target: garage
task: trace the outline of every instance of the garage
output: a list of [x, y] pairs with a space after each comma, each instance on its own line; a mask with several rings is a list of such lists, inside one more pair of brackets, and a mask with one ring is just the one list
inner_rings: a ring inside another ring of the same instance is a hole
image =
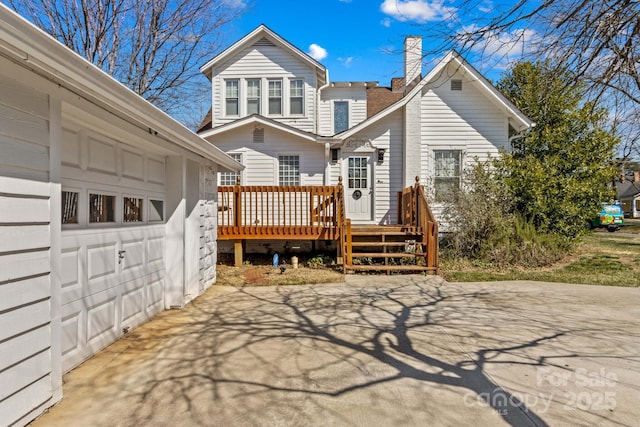
[[242, 166], [140, 97], [38, 29], [0, 3], [0, 385], [0, 425], [25, 425], [64, 397], [63, 374], [164, 309], [184, 306], [214, 283], [217, 246], [216, 223], [217, 173], [239, 171]]

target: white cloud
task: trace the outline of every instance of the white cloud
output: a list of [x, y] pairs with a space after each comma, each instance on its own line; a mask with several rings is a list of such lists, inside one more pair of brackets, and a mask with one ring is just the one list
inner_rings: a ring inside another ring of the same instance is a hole
[[[531, 29], [515, 29], [510, 32], [490, 32], [486, 34], [484, 38], [473, 45], [472, 50], [481, 55], [496, 61], [495, 68], [501, 69], [505, 69], [509, 67], [510, 63], [525, 55], [534, 51], [537, 44], [541, 42], [540, 37], [536, 31]], [[463, 28], [463, 32], [468, 34], [478, 30], [474, 24]]]
[[352, 56], [344, 58], [339, 57], [338, 60], [339, 61], [347, 68], [349, 68], [351, 65], [354, 59]]
[[487, 0], [483, 2], [477, 7], [480, 12], [487, 14], [493, 11], [494, 5], [493, 7], [493, 3], [491, 0]]
[[453, 17], [458, 9], [445, 6], [443, 0], [384, 0], [379, 9], [384, 13], [400, 21], [415, 21], [419, 23], [424, 23], [428, 21], [438, 21], [447, 19]]
[[391, 19], [387, 17], [381, 21], [381, 25], [388, 28], [391, 26]]
[[318, 45], [314, 43], [309, 46], [308, 55], [309, 55], [313, 58], [318, 61], [320, 61], [327, 57], [328, 54], [326, 49], [325, 49]]
[[245, 4], [244, 0], [223, 0], [223, 3], [232, 8], [241, 9], [246, 7], [246, 2]]

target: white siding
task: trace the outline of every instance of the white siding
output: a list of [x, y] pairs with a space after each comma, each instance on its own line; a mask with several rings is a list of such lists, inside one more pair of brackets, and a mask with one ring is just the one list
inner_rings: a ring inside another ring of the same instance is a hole
[[[476, 157], [480, 160], [484, 160], [490, 156], [497, 156], [501, 147], [508, 147], [508, 124], [506, 112], [494, 104], [478, 87], [479, 82], [471, 80], [460, 70], [450, 66], [448, 72], [443, 74], [455, 79], [462, 79], [462, 91], [451, 90], [448, 77], [436, 82], [422, 97], [422, 110], [421, 181], [426, 187], [428, 194], [432, 194], [434, 159], [433, 150], [461, 150], [463, 155], [463, 168], [468, 167]], [[435, 215], [439, 218], [443, 207], [434, 203], [432, 207]]]
[[[212, 114], [214, 127], [237, 119], [237, 117], [226, 118], [223, 116], [224, 80], [232, 78], [262, 78], [262, 114], [308, 132], [315, 132], [316, 100], [316, 88], [317, 84], [315, 70], [306, 64], [279, 47], [271, 46], [253, 46], [243, 50], [224, 63], [214, 68], [212, 82]], [[270, 116], [266, 115], [267, 89], [267, 78], [283, 78], [283, 116]], [[290, 116], [288, 112], [289, 99], [288, 80], [293, 78], [305, 80], [305, 101], [304, 116]], [[241, 83], [240, 92], [240, 114], [244, 116], [243, 87]]]
[[334, 135], [333, 116], [333, 105], [334, 101], [349, 101], [349, 127], [353, 127], [366, 119], [367, 111], [366, 92], [366, 88], [362, 86], [354, 87], [326, 87], [321, 93], [321, 99], [319, 107], [319, 134], [326, 136]]
[[0, 326], [0, 426], [19, 422], [22, 417], [52, 399], [51, 314], [51, 250], [51, 215], [50, 211], [51, 187], [48, 183], [49, 173], [49, 100], [47, 95], [2, 77], [0, 81], [0, 173]]
[[227, 132], [218, 140], [212, 142], [224, 152], [241, 153], [241, 162], [246, 167], [242, 174], [242, 185], [278, 185], [278, 155], [300, 155], [300, 185], [323, 185], [323, 181], [325, 166], [324, 145], [306, 140], [302, 140], [289, 134], [266, 127], [264, 131], [265, 137], [265, 143], [254, 143], [252, 135], [253, 127], [247, 127]]
[[[374, 191], [374, 222], [382, 224], [397, 224], [397, 194], [403, 187], [403, 111], [401, 110], [393, 113], [355, 135], [355, 139], [370, 139], [373, 147], [386, 150], [383, 164], [374, 164], [374, 175], [373, 179]], [[348, 153], [343, 153], [344, 158]]]

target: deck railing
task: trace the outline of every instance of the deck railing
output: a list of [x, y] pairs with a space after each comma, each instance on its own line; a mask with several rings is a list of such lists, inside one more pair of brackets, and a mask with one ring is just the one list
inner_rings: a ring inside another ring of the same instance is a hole
[[400, 195], [399, 218], [402, 225], [408, 228], [415, 228], [422, 231], [423, 240], [422, 244], [426, 254], [426, 262], [427, 266], [433, 268], [437, 271], [438, 267], [438, 225], [429, 205], [423, 186], [419, 182], [419, 177], [416, 177], [416, 182], [414, 186], [403, 189]]
[[342, 185], [332, 186], [235, 186], [218, 186], [218, 238], [222, 240], [229, 239], [316, 239], [339, 240], [344, 224], [344, 206]]

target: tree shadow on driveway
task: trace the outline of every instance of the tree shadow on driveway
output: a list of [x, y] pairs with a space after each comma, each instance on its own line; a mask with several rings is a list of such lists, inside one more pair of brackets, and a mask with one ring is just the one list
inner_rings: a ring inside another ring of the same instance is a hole
[[[566, 337], [594, 337], [602, 328], [597, 323], [559, 322], [559, 312], [546, 317], [521, 309], [521, 304], [534, 304], [537, 297], [527, 294], [532, 300], [509, 305], [515, 296], [480, 287], [453, 286], [431, 278], [413, 275], [400, 281], [371, 276], [370, 283], [360, 285], [240, 288], [201, 297], [183, 310], [164, 313], [126, 338], [125, 347], [93, 375], [79, 376], [74, 385], [79, 392], [92, 393], [91, 403], [75, 409], [97, 425], [152, 425], [454, 425], [473, 423], [479, 425], [545, 426], [549, 407], [567, 403], [556, 384], [540, 376], [541, 367], [553, 374], [572, 371], [571, 360], [581, 356], [567, 349]], [[575, 422], [573, 411], [557, 412], [554, 421]], [[89, 415], [91, 405], [99, 406], [103, 401], [110, 411]], [[605, 421], [610, 414], [595, 414], [593, 420]], [[626, 349], [615, 357], [626, 358]], [[592, 359], [601, 356], [593, 351]]]

